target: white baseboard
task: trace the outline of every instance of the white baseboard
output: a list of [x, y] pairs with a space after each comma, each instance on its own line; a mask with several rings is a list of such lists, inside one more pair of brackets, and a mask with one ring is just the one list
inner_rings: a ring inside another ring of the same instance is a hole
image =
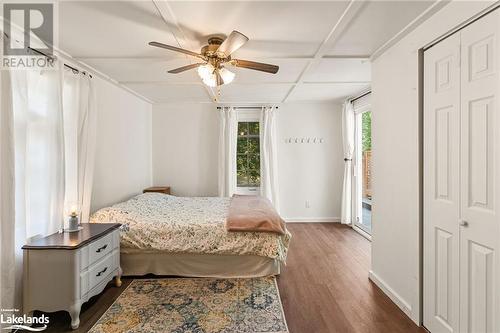
[[324, 223], [328, 222], [335, 223], [339, 223], [341, 218], [337, 217], [300, 217], [292, 218], [288, 217], [290, 218], [282, 218], [288, 223]]
[[370, 269], [369, 274], [369, 279], [374, 283], [393, 301], [409, 318], [413, 320], [412, 317], [412, 307], [398, 294], [391, 288], [381, 279], [372, 271]]

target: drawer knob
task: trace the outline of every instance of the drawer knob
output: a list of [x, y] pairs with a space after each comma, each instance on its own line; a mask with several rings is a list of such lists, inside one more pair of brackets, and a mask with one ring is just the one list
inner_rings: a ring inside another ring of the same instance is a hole
[[107, 271], [107, 267], [104, 268], [104, 269], [96, 274], [96, 277], [99, 277], [100, 276]]
[[107, 248], [107, 244], [105, 245], [104, 245], [96, 250], [97, 253], [99, 253]]

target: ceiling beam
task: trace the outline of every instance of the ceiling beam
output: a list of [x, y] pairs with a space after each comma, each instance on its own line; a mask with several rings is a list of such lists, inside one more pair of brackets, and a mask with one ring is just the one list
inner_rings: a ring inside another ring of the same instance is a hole
[[309, 62], [287, 94], [282, 101], [282, 104], [286, 102], [296, 88], [304, 83], [304, 79], [311, 69], [315, 68], [327, 53], [331, 50], [342, 34], [365, 4], [365, 2], [361, 0], [351, 0], [339, 19], [334, 25], [316, 52], [314, 56]]
[[[153, 3], [160, 15], [171, 32], [174, 38], [177, 41], [179, 48], [194, 49], [194, 47], [188, 44], [188, 38], [186, 38], [186, 35], [180, 26], [176, 17], [170, 5], [167, 0], [152, 0]], [[216, 101], [216, 96], [214, 92], [209, 86], [203, 85], [211, 102]], [[187, 56], [186, 57], [190, 63], [193, 64], [193, 59]], [[170, 27], [172, 24], [174, 27], [174, 32]], [[201, 83], [201, 77], [200, 80]]]
[[[183, 82], [165, 81], [119, 81], [120, 84], [130, 84], [134, 85], [147, 84], [170, 85], [182, 85], [180, 86], [189, 85], [203, 85], [203, 83], [199, 81], [187, 81]], [[302, 84], [306, 85], [313, 84], [370, 84], [370, 81], [303, 81]], [[261, 84], [270, 85], [295, 85], [296, 83], [295, 81], [291, 82], [265, 82], [252, 81], [248, 82], [234, 82], [230, 85], [263, 85]]]
[[[72, 58], [83, 61], [88, 60], [92, 61], [93, 60], [114, 60], [118, 61], [123, 60], [140, 60], [155, 61], [162, 60], [166, 61], [180, 59], [184, 59], [185, 56], [180, 55], [176, 57], [169, 58], [157, 56], [127, 56], [123, 57], [109, 56], [75, 56]], [[272, 60], [312, 60], [315, 58], [311, 56], [260, 56], [256, 59], [261, 60], [267, 59]], [[321, 58], [326, 59], [347, 59], [366, 60], [370, 60], [371, 56], [369, 55], [325, 55]]]

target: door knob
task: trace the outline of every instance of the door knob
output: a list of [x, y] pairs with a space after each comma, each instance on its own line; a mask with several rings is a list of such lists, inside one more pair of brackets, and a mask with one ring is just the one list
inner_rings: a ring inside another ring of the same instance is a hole
[[460, 226], [467, 227], [469, 224], [467, 221], [463, 220], [460, 221]]

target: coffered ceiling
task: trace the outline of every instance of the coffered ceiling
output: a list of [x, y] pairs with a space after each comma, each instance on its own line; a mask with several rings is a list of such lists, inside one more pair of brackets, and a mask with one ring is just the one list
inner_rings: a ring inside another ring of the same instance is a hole
[[324, 101], [340, 101], [368, 88], [371, 80], [370, 56], [415, 19], [435, 5], [433, 1], [176, 1], [143, 1], [62, 1], [59, 6], [60, 48], [79, 61], [96, 69], [154, 103], [212, 102], [215, 92], [202, 84], [195, 70], [176, 75], [167, 73], [167, 70], [189, 64], [191, 59], [173, 52], [147, 46], [148, 41], [157, 41], [199, 52], [209, 35], [228, 34], [233, 30], [241, 31], [251, 40], [234, 54], [236, 58], [275, 64], [281, 67], [276, 75], [230, 67], [237, 74], [234, 82], [221, 88], [220, 103], [270, 103]]

